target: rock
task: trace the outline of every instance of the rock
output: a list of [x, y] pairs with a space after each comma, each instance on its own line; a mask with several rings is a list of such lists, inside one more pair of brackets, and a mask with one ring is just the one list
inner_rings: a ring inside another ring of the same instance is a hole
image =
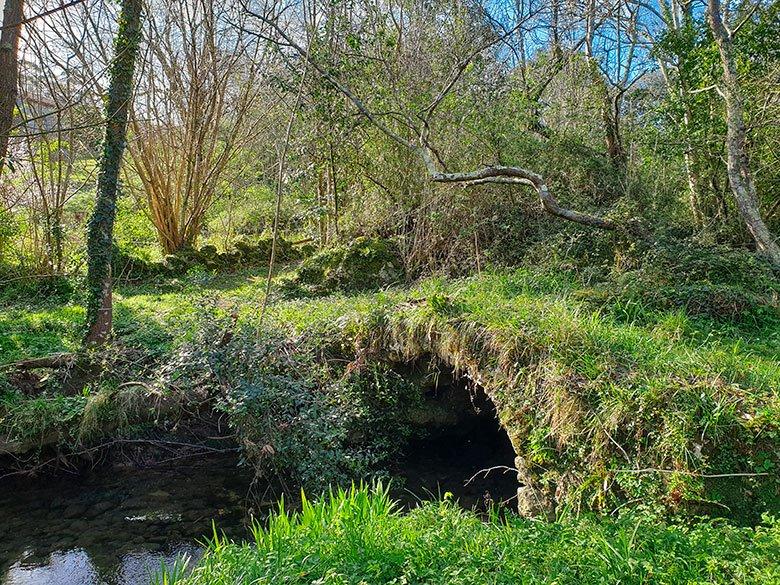
[[66, 507], [63, 513], [63, 518], [69, 519], [78, 518], [84, 516], [87, 510], [87, 505], [82, 503], [72, 503]]
[[76, 520], [70, 524], [69, 528], [69, 532], [71, 532], [74, 536], [78, 537], [84, 533], [88, 530], [89, 526], [88, 522], [84, 520]]
[[88, 518], [93, 518], [98, 516], [115, 507], [113, 503], [106, 501], [102, 501], [104, 502], [99, 502], [94, 505], [86, 512], [85, 516]]
[[150, 498], [159, 500], [163, 499], [167, 499], [171, 497], [171, 494], [163, 490], [157, 490], [149, 493], [148, 496]]

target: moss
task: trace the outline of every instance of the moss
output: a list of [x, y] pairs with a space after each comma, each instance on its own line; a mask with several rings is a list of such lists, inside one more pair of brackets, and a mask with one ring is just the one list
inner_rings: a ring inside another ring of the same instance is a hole
[[[639, 320], [622, 318], [608, 301], [596, 308], [581, 298], [586, 289], [570, 274], [522, 270], [495, 272], [458, 280], [429, 279], [409, 288], [272, 302], [261, 329], [257, 323], [257, 300], [264, 287], [264, 278], [197, 276], [156, 288], [124, 289], [117, 299], [117, 328], [121, 341], [155, 355], [152, 370], [183, 371], [182, 355], [193, 361], [194, 383], [176, 385], [196, 388], [213, 368], [214, 340], [222, 338], [234, 309], [248, 339], [265, 339], [268, 334], [286, 340], [281, 348], [250, 357], [238, 351], [224, 357], [250, 367], [253, 375], [266, 367], [263, 360], [290, 359], [282, 375], [306, 379], [297, 385], [281, 384], [276, 389], [284, 394], [295, 387], [314, 397], [347, 395], [331, 394], [348, 371], [434, 358], [478, 382], [492, 399], [515, 448], [528, 495], [546, 500], [552, 509], [610, 509], [635, 500], [673, 510], [759, 514], [776, 508], [778, 486], [774, 470], [780, 461], [780, 344], [780, 327], [775, 319], [739, 321], [739, 327], [728, 327], [705, 315], [690, 318], [684, 309], [646, 311]], [[48, 306], [22, 320], [17, 309], [0, 317], [0, 329], [18, 344], [10, 349], [19, 358], [38, 355], [37, 342], [57, 337], [70, 343], [76, 339], [69, 330], [82, 312]], [[200, 316], [212, 313], [225, 321], [220, 329], [205, 330]], [[762, 474], [732, 482], [702, 475]], [[337, 443], [360, 434], [337, 432]], [[385, 419], [377, 427], [393, 426]]]
[[322, 251], [304, 260], [295, 273], [282, 284], [289, 294], [310, 295], [319, 295], [339, 291], [357, 291], [378, 289], [404, 281], [403, 266], [397, 246], [389, 239], [359, 237], [348, 244]]
[[[238, 240], [233, 249], [221, 253], [214, 245], [207, 245], [200, 248], [185, 247], [173, 254], [166, 255], [162, 261], [151, 261], [114, 246], [114, 274], [119, 276], [122, 280], [150, 280], [154, 278], [184, 275], [190, 268], [199, 268], [215, 272], [232, 272], [248, 267], [268, 264], [270, 260], [272, 242], [270, 238], [251, 239]], [[281, 264], [301, 259], [301, 255], [290, 242], [281, 238], [277, 242], [276, 260]]]

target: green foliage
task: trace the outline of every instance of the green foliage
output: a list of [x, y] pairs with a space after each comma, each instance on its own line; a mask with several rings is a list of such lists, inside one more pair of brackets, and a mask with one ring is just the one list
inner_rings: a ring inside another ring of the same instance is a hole
[[[0, 270], [5, 271], [5, 263], [9, 261], [11, 254], [11, 247], [12, 239], [18, 229], [14, 216], [8, 210], [0, 210]], [[2, 274], [0, 271], [0, 279], [2, 279]]]
[[67, 452], [96, 442], [106, 437], [119, 437], [130, 431], [133, 426], [148, 422], [153, 417], [154, 409], [149, 407], [149, 392], [141, 385], [131, 385], [118, 389], [115, 384], [104, 381], [85, 386], [80, 393], [66, 395], [55, 391], [46, 391], [30, 398], [12, 390], [0, 395], [0, 440], [12, 444], [20, 445], [30, 452], [39, 452], [44, 448], [55, 448]]
[[304, 260], [294, 275], [284, 281], [283, 286], [288, 292], [304, 296], [330, 293], [336, 291], [357, 291], [381, 288], [401, 282], [404, 278], [403, 267], [398, 249], [394, 242], [377, 238], [359, 237], [348, 244], [322, 251]]
[[0, 404], [0, 435], [4, 440], [36, 443], [47, 439], [50, 435], [62, 433], [67, 434], [67, 430], [73, 428], [83, 413], [87, 402], [87, 396], [69, 396], [57, 395], [49, 397], [41, 397], [27, 400], [16, 394], [6, 394]]
[[80, 343], [80, 323], [84, 316], [83, 308], [70, 305], [60, 305], [35, 309], [31, 307], [25, 308], [16, 307], [0, 311], [0, 355], [2, 355], [2, 365], [22, 359], [43, 356], [77, 349]]
[[645, 251], [638, 267], [618, 275], [604, 286], [613, 308], [632, 319], [641, 318], [640, 313], [683, 310], [688, 317], [705, 316], [718, 322], [727, 322], [754, 329], [766, 326], [777, 326], [780, 321], [780, 280], [770, 264], [751, 253], [726, 246], [703, 246], [687, 242], [669, 242], [656, 245]]
[[9, 304], [14, 304], [32, 299], [47, 299], [54, 302], [62, 303], [71, 300], [75, 291], [74, 281], [64, 276], [58, 275], [40, 275], [28, 274], [16, 269], [10, 268], [6, 270], [0, 264], [0, 305]]
[[216, 408], [227, 415], [229, 423], [240, 439], [245, 457], [267, 481], [280, 482], [282, 486], [303, 485], [311, 489], [320, 489], [377, 471], [382, 463], [400, 452], [411, 432], [405, 412], [419, 401], [416, 388], [385, 367], [373, 365], [362, 371], [339, 372], [337, 364], [323, 363], [315, 358], [315, 350], [307, 351], [304, 346], [291, 353], [289, 342], [275, 334], [248, 327], [238, 331], [223, 345], [213, 346], [213, 340], [224, 335], [226, 321], [206, 317], [195, 340], [181, 348], [178, 357], [166, 364], [166, 372], [180, 384], [203, 390], [215, 396]]
[[[715, 249], [702, 259], [699, 247], [682, 245], [623, 257], [628, 270], [613, 274], [606, 265], [588, 277], [565, 254], [547, 270], [530, 269], [488, 272], [473, 278], [426, 280], [409, 289], [271, 302], [262, 328], [257, 325], [258, 305], [264, 290], [264, 276], [199, 274], [136, 288], [120, 288], [116, 304], [118, 340], [147, 358], [149, 371], [160, 373], [159, 386], [190, 389], [225, 411], [245, 443], [248, 459], [267, 475], [293, 483], [340, 481], [376, 468], [406, 440], [404, 405], [414, 403], [413, 389], [392, 373], [388, 362], [435, 358], [478, 380], [490, 395], [518, 453], [529, 462], [527, 482], [557, 493], [556, 507], [612, 509], [634, 498], [662, 508], [750, 517], [778, 507], [778, 484], [770, 475], [703, 481], [701, 474], [763, 473], [780, 462], [780, 407], [774, 390], [780, 386], [778, 355], [780, 328], [768, 302], [726, 317], [689, 303], [670, 303], [673, 287], [729, 287], [758, 300], [774, 294], [773, 274], [751, 256]], [[54, 306], [6, 310], [0, 321], [4, 353], [13, 360], [78, 346], [79, 308]], [[635, 297], [631, 278], [658, 282], [650, 297]]]
[[190, 575], [176, 581], [182, 585], [225, 585], [239, 582], [342, 585], [419, 583], [449, 585], [539, 583], [559, 584], [722, 583], [753, 584], [777, 582], [780, 578], [780, 527], [774, 518], [755, 528], [738, 528], [725, 523], [670, 524], [654, 517], [628, 513], [617, 518], [585, 518], [547, 523], [513, 517], [482, 519], [447, 500], [427, 503], [403, 514], [381, 486], [372, 489], [354, 488], [336, 491], [314, 502], [304, 497], [299, 512], [288, 512], [284, 505], [263, 524], [256, 524], [252, 543], [232, 543], [214, 534], [206, 553]]

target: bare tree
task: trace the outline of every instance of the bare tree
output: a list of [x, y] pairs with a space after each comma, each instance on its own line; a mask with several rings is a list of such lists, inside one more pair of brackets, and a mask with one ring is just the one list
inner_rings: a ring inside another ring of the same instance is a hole
[[138, 95], [131, 119], [133, 132], [129, 145], [133, 168], [140, 178], [150, 218], [156, 229], [163, 251], [172, 253], [196, 243], [207, 212], [212, 204], [228, 166], [237, 154], [255, 135], [264, 118], [259, 112], [252, 112], [256, 99], [264, 89], [259, 77], [263, 57], [256, 40], [242, 33], [240, 27], [227, 27], [228, 15], [214, 0], [195, 0], [188, 2], [165, 0], [156, 6], [156, 14], [150, 19], [147, 58], [139, 82]]
[[[47, 33], [46, 26], [41, 20], [27, 27], [22, 50], [25, 56], [20, 73], [19, 122], [15, 127], [13, 139], [19, 170], [13, 181], [22, 194], [18, 207], [27, 212], [28, 224], [26, 239], [30, 243], [28, 256], [35, 264], [35, 272], [39, 274], [62, 274], [65, 270], [66, 242], [65, 207], [75, 194], [91, 187], [95, 177], [93, 161], [94, 151], [93, 145], [98, 139], [98, 129], [102, 122], [102, 117], [96, 103], [86, 98], [76, 76], [69, 74], [72, 69], [71, 55]], [[32, 11], [39, 12], [34, 2], [27, 7]]]

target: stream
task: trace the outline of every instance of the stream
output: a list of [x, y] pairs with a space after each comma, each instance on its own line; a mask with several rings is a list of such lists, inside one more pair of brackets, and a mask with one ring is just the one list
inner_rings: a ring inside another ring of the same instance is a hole
[[201, 552], [198, 540], [212, 532], [212, 519], [229, 537], [240, 538], [245, 534], [246, 508], [244, 499], [249, 487], [249, 479], [239, 471], [234, 457], [223, 457], [165, 467], [145, 468], [104, 468], [75, 477], [43, 478], [0, 483], [0, 583], [7, 585], [148, 585], [152, 573], [164, 563], [171, 563], [181, 554], [197, 559]]
[[[212, 522], [229, 537], [240, 540], [248, 534], [250, 473], [238, 467], [234, 454], [192, 461], [186, 460], [155, 467], [108, 466], [80, 475], [0, 480], [0, 585], [147, 585], [162, 563], [172, 564], [178, 556], [187, 555], [195, 562], [202, 553], [202, 538], [212, 533]], [[478, 470], [498, 465], [512, 465], [511, 445], [493, 421], [483, 427], [471, 428], [468, 436], [443, 435], [413, 444], [406, 457], [391, 467], [392, 495], [406, 506], [414, 506], [421, 499], [431, 499], [451, 492], [463, 507], [483, 509], [486, 502], [510, 501], [516, 490], [515, 474], [497, 471], [464, 485]]]

